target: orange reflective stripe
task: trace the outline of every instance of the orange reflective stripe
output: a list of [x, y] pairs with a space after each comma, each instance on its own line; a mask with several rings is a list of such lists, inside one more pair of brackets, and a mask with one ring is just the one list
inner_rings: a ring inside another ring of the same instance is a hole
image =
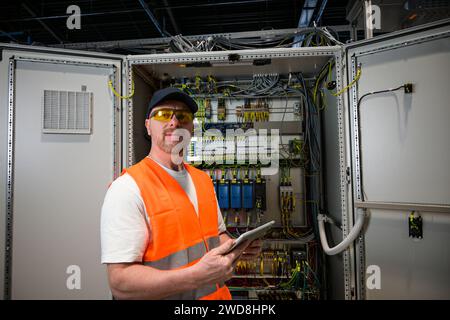
[[[165, 270], [176, 269], [189, 264], [199, 259], [206, 253], [206, 249], [203, 241], [187, 248], [174, 253], [161, 259], [153, 261], [145, 261], [144, 264], [161, 270]], [[207, 238], [206, 241], [210, 250], [218, 246], [220, 240], [218, 236]]]

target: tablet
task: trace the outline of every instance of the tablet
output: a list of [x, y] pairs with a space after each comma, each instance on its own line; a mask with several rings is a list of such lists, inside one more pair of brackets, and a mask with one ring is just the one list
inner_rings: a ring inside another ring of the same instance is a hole
[[262, 237], [266, 234], [268, 230], [270, 230], [275, 223], [275, 221], [273, 220], [269, 222], [256, 228], [246, 232], [242, 234], [236, 239], [235, 238], [235, 242], [233, 245], [225, 254], [227, 254], [233, 250], [238, 246], [247, 240], [252, 241]]

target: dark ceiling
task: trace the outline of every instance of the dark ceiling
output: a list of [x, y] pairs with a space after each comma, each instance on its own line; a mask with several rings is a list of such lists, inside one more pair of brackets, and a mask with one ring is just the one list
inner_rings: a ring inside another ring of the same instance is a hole
[[[185, 36], [190, 35], [275, 29], [296, 28], [304, 5], [304, 0], [252, 0], [240, 1], [214, 0], [202, 1], [185, 0], [181, 1], [171, 0], [107, 0], [63, 1], [50, 0], [30, 1], [2, 1], [0, 8], [0, 42], [8, 42], [28, 44], [50, 45], [54, 44], [148, 38], [162, 37], [144, 9], [146, 4], [163, 30], [170, 35], [181, 34]], [[345, 18], [348, 0], [344, 1], [328, 0], [318, 25], [324, 26], [349, 25]], [[79, 5], [81, 12], [81, 30], [69, 30], [66, 26], [68, 15], [66, 11], [69, 5]], [[319, 5], [324, 1], [317, 1]]]

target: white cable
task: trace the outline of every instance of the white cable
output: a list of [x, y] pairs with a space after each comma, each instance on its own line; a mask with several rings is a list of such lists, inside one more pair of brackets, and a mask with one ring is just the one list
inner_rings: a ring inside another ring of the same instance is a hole
[[339, 244], [332, 248], [329, 247], [328, 242], [325, 231], [325, 227], [324, 222], [328, 222], [328, 217], [320, 213], [317, 218], [318, 220], [320, 238], [321, 242], [324, 252], [328, 255], [335, 255], [342, 252], [349, 247], [358, 236], [362, 229], [364, 222], [365, 218], [365, 214], [363, 209], [357, 209], [357, 215], [356, 222], [345, 239]]

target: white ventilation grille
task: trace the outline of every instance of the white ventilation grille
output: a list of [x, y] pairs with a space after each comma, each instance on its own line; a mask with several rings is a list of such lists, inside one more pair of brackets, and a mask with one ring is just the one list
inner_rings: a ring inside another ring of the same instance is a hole
[[43, 118], [42, 125], [42, 133], [61, 133], [84, 134], [91, 134], [92, 93], [86, 92], [62, 91], [48, 90], [44, 90]]

